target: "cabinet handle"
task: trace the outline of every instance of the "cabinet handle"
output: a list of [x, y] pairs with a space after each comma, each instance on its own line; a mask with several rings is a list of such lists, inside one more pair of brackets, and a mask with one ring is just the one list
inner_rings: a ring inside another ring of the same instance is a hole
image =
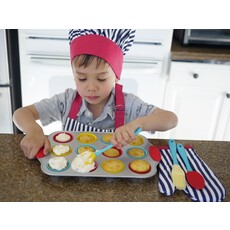
[[229, 100], [230, 98], [230, 93], [226, 93], [226, 96]]
[[196, 79], [200, 76], [196, 73], [193, 73], [193, 78]]

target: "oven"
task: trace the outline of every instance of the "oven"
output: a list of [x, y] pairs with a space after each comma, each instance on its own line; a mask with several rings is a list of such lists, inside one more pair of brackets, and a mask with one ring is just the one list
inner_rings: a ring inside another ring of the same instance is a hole
[[208, 45], [229, 46], [230, 44], [230, 29], [175, 29], [174, 32], [174, 37], [178, 39], [184, 45], [189, 45], [193, 44], [200, 45]]
[[[22, 102], [23, 106], [31, 104], [44, 98], [52, 97], [54, 94], [62, 92], [67, 88], [75, 88], [72, 71], [70, 63], [69, 55], [68, 30], [19, 30], [19, 41], [21, 69], [21, 80]], [[120, 83], [123, 85], [124, 91], [133, 93], [149, 103], [162, 107], [169, 60], [172, 36], [172, 30], [136, 30], [135, 42], [125, 57], [123, 67]], [[55, 122], [50, 125], [43, 128], [45, 133], [48, 134], [61, 129], [61, 123]]]

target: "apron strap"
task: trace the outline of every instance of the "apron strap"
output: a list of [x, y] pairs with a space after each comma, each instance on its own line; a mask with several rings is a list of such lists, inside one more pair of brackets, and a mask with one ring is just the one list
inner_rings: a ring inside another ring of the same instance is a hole
[[[123, 125], [124, 125], [125, 110], [124, 97], [122, 90], [123, 86], [119, 84], [116, 84], [115, 87], [115, 128], [117, 128]], [[82, 104], [82, 100], [81, 96], [77, 93], [71, 107], [68, 117], [75, 120], [77, 119], [77, 115], [80, 110]]]
[[116, 84], [115, 87], [115, 118], [115, 128], [117, 128], [123, 125], [124, 125], [125, 111], [125, 107], [123, 91], [122, 90], [123, 86], [119, 84]]
[[82, 97], [77, 93], [73, 102], [70, 110], [68, 118], [69, 116], [70, 118], [75, 120], [76, 118], [77, 120], [77, 115], [80, 110], [82, 103]]

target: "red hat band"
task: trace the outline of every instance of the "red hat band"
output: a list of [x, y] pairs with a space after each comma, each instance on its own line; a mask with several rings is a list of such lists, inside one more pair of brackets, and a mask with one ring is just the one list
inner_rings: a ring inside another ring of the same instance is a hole
[[87, 54], [97, 56], [105, 60], [111, 67], [116, 75], [117, 78], [120, 79], [121, 71], [122, 71], [123, 55], [122, 51], [114, 42], [107, 38], [103, 36], [89, 34], [91, 35], [85, 35], [74, 39], [71, 43], [70, 47], [70, 51], [71, 63], [75, 57], [82, 54]]

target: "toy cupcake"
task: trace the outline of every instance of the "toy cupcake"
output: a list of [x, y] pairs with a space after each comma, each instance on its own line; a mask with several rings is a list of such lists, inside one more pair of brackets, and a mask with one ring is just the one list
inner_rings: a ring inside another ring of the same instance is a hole
[[131, 147], [133, 148], [129, 148], [127, 151], [128, 156], [132, 157], [133, 158], [144, 158], [147, 154], [147, 153], [143, 148], [137, 147]]
[[53, 147], [52, 146], [51, 153], [52, 154], [55, 156], [65, 156], [69, 155], [72, 151], [72, 149], [67, 145], [59, 144], [61, 145], [57, 145]]
[[77, 141], [84, 144], [89, 144], [93, 143], [97, 141], [97, 136], [91, 133], [85, 132], [80, 134], [77, 136]]
[[119, 157], [122, 153], [122, 151], [121, 150], [114, 147], [109, 149], [105, 151], [104, 151], [103, 155], [107, 157], [116, 158], [114, 157]]
[[143, 160], [135, 160], [133, 161], [129, 164], [129, 168], [134, 172], [136, 173], [143, 174], [150, 172], [151, 168], [151, 166], [147, 161]]
[[69, 133], [65, 132], [61, 132], [59, 133], [58, 133], [53, 137], [54, 141], [62, 143], [66, 143], [71, 141], [73, 138], [73, 136]]
[[87, 151], [91, 152], [95, 152], [96, 150], [96, 148], [94, 146], [86, 144], [80, 146], [76, 149], [76, 153], [79, 154], [80, 154]]
[[102, 169], [107, 172], [112, 173], [119, 173], [123, 171], [125, 167], [124, 163], [122, 161], [115, 159], [109, 159], [111, 160], [107, 160], [102, 163]]
[[48, 162], [48, 166], [47, 166], [50, 170], [57, 171], [61, 171], [67, 169], [69, 165], [67, 159], [66, 161], [65, 157], [52, 157], [54, 158], [50, 158]]
[[134, 146], [139, 146], [143, 144], [144, 142], [144, 138], [142, 136], [138, 135], [137, 134], [136, 139], [135, 139], [131, 142], [128, 144]]
[[111, 139], [112, 135], [111, 133], [108, 133], [104, 135], [101, 137], [102, 142], [107, 143], [105, 144], [109, 144]]
[[82, 173], [86, 173], [94, 171], [97, 167], [97, 163], [94, 161], [89, 164], [87, 164], [85, 163], [86, 159], [88, 159], [89, 158], [91, 153], [88, 151], [83, 152], [82, 154], [78, 154], [74, 159], [71, 164], [71, 168], [76, 171]]

